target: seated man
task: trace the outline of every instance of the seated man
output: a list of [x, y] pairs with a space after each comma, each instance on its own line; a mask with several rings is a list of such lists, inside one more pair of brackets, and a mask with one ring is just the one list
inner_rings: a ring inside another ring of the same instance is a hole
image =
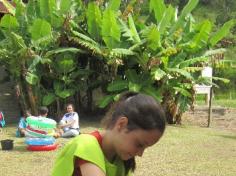
[[[16, 133], [16, 137], [25, 137], [27, 125], [26, 118], [27, 120], [27, 117], [31, 116], [31, 114], [29, 110], [26, 110], [25, 114], [23, 114], [25, 115], [21, 114], [20, 122], [19, 120], [18, 127]], [[46, 107], [40, 107], [39, 110], [39, 116], [38, 116], [39, 118], [46, 117], [47, 117], [48, 112], [48, 108]]]
[[[56, 132], [56, 129], [51, 129], [49, 133], [48, 128], [47, 130], [43, 129], [37, 129], [37, 126], [36, 128], [34, 127], [28, 126], [26, 130], [26, 131], [30, 132], [30, 131], [35, 133], [44, 134], [46, 133], [46, 135], [55, 137], [56, 138], [60, 136], [59, 133]], [[43, 106], [41, 106], [38, 110], [38, 116], [34, 118], [38, 118], [39, 121], [43, 121], [43, 119], [47, 118], [48, 114], [49, 111], [47, 107]], [[32, 134], [26, 134], [27, 137], [32, 137]], [[54, 121], [53, 118], [52, 120]]]
[[39, 117], [38, 115], [39, 118], [43, 117], [44, 118], [45, 117], [46, 118], [48, 114], [48, 110], [49, 111], [47, 107], [43, 106], [42, 105], [39, 109]]
[[61, 132], [61, 137], [73, 137], [77, 135], [79, 135], [79, 117], [77, 112], [74, 112], [74, 108], [72, 104], [69, 104], [66, 106], [67, 112], [62, 118], [59, 124], [60, 134]]
[[21, 113], [21, 117], [20, 120], [18, 124], [18, 127], [16, 133], [16, 137], [24, 137], [25, 135], [27, 125], [26, 121], [27, 117], [31, 116], [31, 114], [29, 110], [26, 110], [25, 115], [22, 111]]

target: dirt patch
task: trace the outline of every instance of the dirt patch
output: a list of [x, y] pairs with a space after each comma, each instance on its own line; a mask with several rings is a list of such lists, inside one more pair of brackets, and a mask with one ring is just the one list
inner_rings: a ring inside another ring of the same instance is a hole
[[[211, 127], [219, 129], [234, 131], [236, 132], [236, 109], [220, 107], [217, 106], [212, 108], [212, 116]], [[183, 124], [187, 124], [196, 125], [200, 126], [205, 127], [207, 126], [208, 118], [208, 107], [206, 106], [195, 106], [195, 110], [193, 111], [189, 111], [183, 114], [182, 120]]]

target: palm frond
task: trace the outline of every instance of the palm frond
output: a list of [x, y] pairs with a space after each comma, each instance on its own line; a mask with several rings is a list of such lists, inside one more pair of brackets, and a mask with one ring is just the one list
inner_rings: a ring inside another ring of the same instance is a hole
[[103, 55], [102, 50], [101, 52], [101, 48], [100, 50], [98, 43], [96, 46], [96, 44], [85, 41], [77, 37], [69, 37], [69, 40], [74, 42], [83, 47], [91, 51], [92, 51], [92, 52], [95, 56], [96, 54], [99, 55]]
[[200, 71], [204, 68], [200, 67], [184, 67], [183, 69], [190, 73], [194, 73], [195, 72]]
[[85, 41], [98, 45], [100, 45], [98, 43], [91, 38], [81, 33], [76, 31], [72, 31], [73, 34], [77, 37], [84, 40]]
[[81, 46], [85, 47], [87, 49], [92, 51], [94, 55], [95, 54], [103, 55], [103, 54], [100, 48], [100, 45], [95, 41], [89, 37], [83, 34], [76, 31], [72, 31], [72, 33], [76, 36], [68, 38]]
[[117, 49], [112, 49], [110, 52], [110, 56], [113, 57], [119, 57], [120, 58], [126, 56], [132, 56], [136, 54], [136, 53], [128, 49], [120, 48], [115, 48]]
[[210, 56], [218, 54], [225, 53], [226, 51], [226, 49], [222, 48], [217, 48], [219, 49], [214, 49], [206, 51], [204, 54], [204, 56]]
[[209, 61], [209, 57], [197, 57], [195, 58], [189, 59], [179, 63], [179, 68], [188, 67], [198, 62], [208, 62]]
[[192, 80], [193, 78], [190, 73], [182, 69], [172, 68], [167, 68], [167, 69], [172, 75], [173, 73], [176, 74], [176, 73], [181, 75], [187, 78], [188, 79]]

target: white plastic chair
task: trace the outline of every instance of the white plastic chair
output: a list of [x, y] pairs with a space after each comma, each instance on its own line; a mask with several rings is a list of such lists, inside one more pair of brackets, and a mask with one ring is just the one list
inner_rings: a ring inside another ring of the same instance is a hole
[[[209, 105], [210, 97], [211, 85], [207, 85], [201, 84], [203, 85], [196, 84], [195, 86], [194, 84], [195, 93], [198, 94], [203, 94], [207, 95], [205, 97], [205, 101], [207, 105]], [[213, 79], [212, 78], [212, 67], [206, 66], [208, 67], [204, 67], [204, 68], [201, 72], [202, 77], [205, 77]]]

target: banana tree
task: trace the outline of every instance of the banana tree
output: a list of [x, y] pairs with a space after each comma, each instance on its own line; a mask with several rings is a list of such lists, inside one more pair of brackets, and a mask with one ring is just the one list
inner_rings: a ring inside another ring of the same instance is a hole
[[[199, 72], [202, 68], [198, 66], [200, 63], [209, 62], [209, 57], [203, 55], [209, 47], [213, 47], [220, 39], [226, 35], [228, 30], [233, 26], [234, 22], [232, 21], [227, 22], [218, 32], [212, 33], [212, 23], [208, 20], [198, 24], [194, 22], [191, 12], [196, 6], [198, 2], [197, 0], [190, 0], [183, 9], [179, 16], [177, 16], [177, 10], [171, 6], [166, 6], [162, 0], [151, 0], [149, 4], [150, 10], [149, 17], [140, 26], [140, 21], [135, 21], [139, 17], [132, 17], [138, 14], [129, 14], [127, 20], [120, 20], [119, 24], [121, 31], [120, 41], [118, 46], [123, 48], [133, 54], [127, 55], [121, 55], [114, 60], [120, 59], [122, 64], [118, 65], [120, 70], [135, 69], [132, 75], [136, 81], [130, 78], [130, 72], [123, 71], [122, 75], [117, 75], [117, 79], [113, 79], [108, 87], [108, 92], [112, 93], [101, 102], [101, 107], [105, 106], [111, 101], [117, 98], [122, 91], [129, 90], [147, 93], [161, 100], [166, 112], [169, 123], [179, 123], [181, 115], [193, 101], [194, 92], [193, 87], [197, 79], [193, 76], [195, 72]], [[145, 90], [144, 87], [138, 80], [143, 77], [146, 77], [146, 80], [151, 80]], [[110, 51], [114, 50], [117, 45], [113, 45]], [[137, 74], [140, 76], [134, 76]]]
[[[29, 1], [28, 4], [24, 4], [21, 0], [15, 0], [16, 6], [14, 16], [9, 14], [4, 15], [0, 23], [0, 29], [3, 35], [0, 45], [1, 61], [6, 67], [13, 78], [17, 83], [22, 91], [21, 97], [24, 101], [24, 109], [31, 108], [33, 113], [37, 114], [37, 106], [41, 105], [44, 98], [41, 93], [47, 93], [51, 91], [43, 87], [42, 78], [47, 81], [47, 78], [52, 78], [56, 73], [52, 73], [52, 67], [58, 63], [53, 61], [56, 60], [59, 55], [68, 55], [68, 52], [77, 53], [81, 51], [79, 49], [60, 46], [63, 35], [66, 30], [68, 17], [70, 19], [69, 12], [73, 12], [72, 7], [72, 1], [61, 1], [57, 3], [55, 0], [51, 0]], [[65, 98], [74, 94], [75, 90], [68, 90], [65, 85], [64, 90], [56, 91], [59, 97], [66, 99]], [[68, 61], [61, 61], [59, 65], [68, 65], [71, 61], [69, 57]], [[63, 80], [68, 82], [67, 74], [64, 74]], [[58, 72], [58, 77], [61, 77]], [[47, 100], [47, 104], [49, 104]]]
[[[149, 9], [138, 10], [134, 7], [139, 2], [141, 7], [142, 1], [129, 1], [126, 6], [119, 0], [84, 2], [78, 0], [70, 1], [42, 0], [38, 1], [30, 1], [26, 6], [20, 1], [16, 1], [17, 7], [14, 16], [5, 16], [0, 24], [6, 46], [2, 44], [0, 52], [6, 65], [13, 70], [12, 73], [32, 87], [33, 97], [40, 97], [39, 102], [49, 105], [56, 102], [59, 110], [61, 100], [65, 100], [81, 90], [87, 93], [89, 108], [93, 105], [92, 91], [97, 88], [102, 88], [108, 96], [101, 102], [101, 107], [105, 107], [108, 103], [117, 99], [122, 92], [127, 90], [146, 93], [161, 101], [165, 109], [169, 123], [178, 123], [176, 117], [180, 117], [181, 113], [185, 111], [187, 106], [191, 104], [194, 95], [193, 84], [199, 79], [194, 75], [202, 69], [200, 65], [209, 60], [209, 56], [204, 54], [208, 48], [213, 48], [216, 43], [227, 34], [230, 28], [234, 25], [234, 21], [229, 21], [216, 33], [212, 32], [212, 23], [207, 20], [201, 23], [196, 23], [191, 15], [192, 10], [196, 7], [198, 0], [190, 0], [179, 14], [178, 9], [164, 3], [164, 0], [149, 0], [148, 5]], [[15, 68], [13, 63], [22, 63]], [[9, 48], [16, 48], [13, 52]]]

